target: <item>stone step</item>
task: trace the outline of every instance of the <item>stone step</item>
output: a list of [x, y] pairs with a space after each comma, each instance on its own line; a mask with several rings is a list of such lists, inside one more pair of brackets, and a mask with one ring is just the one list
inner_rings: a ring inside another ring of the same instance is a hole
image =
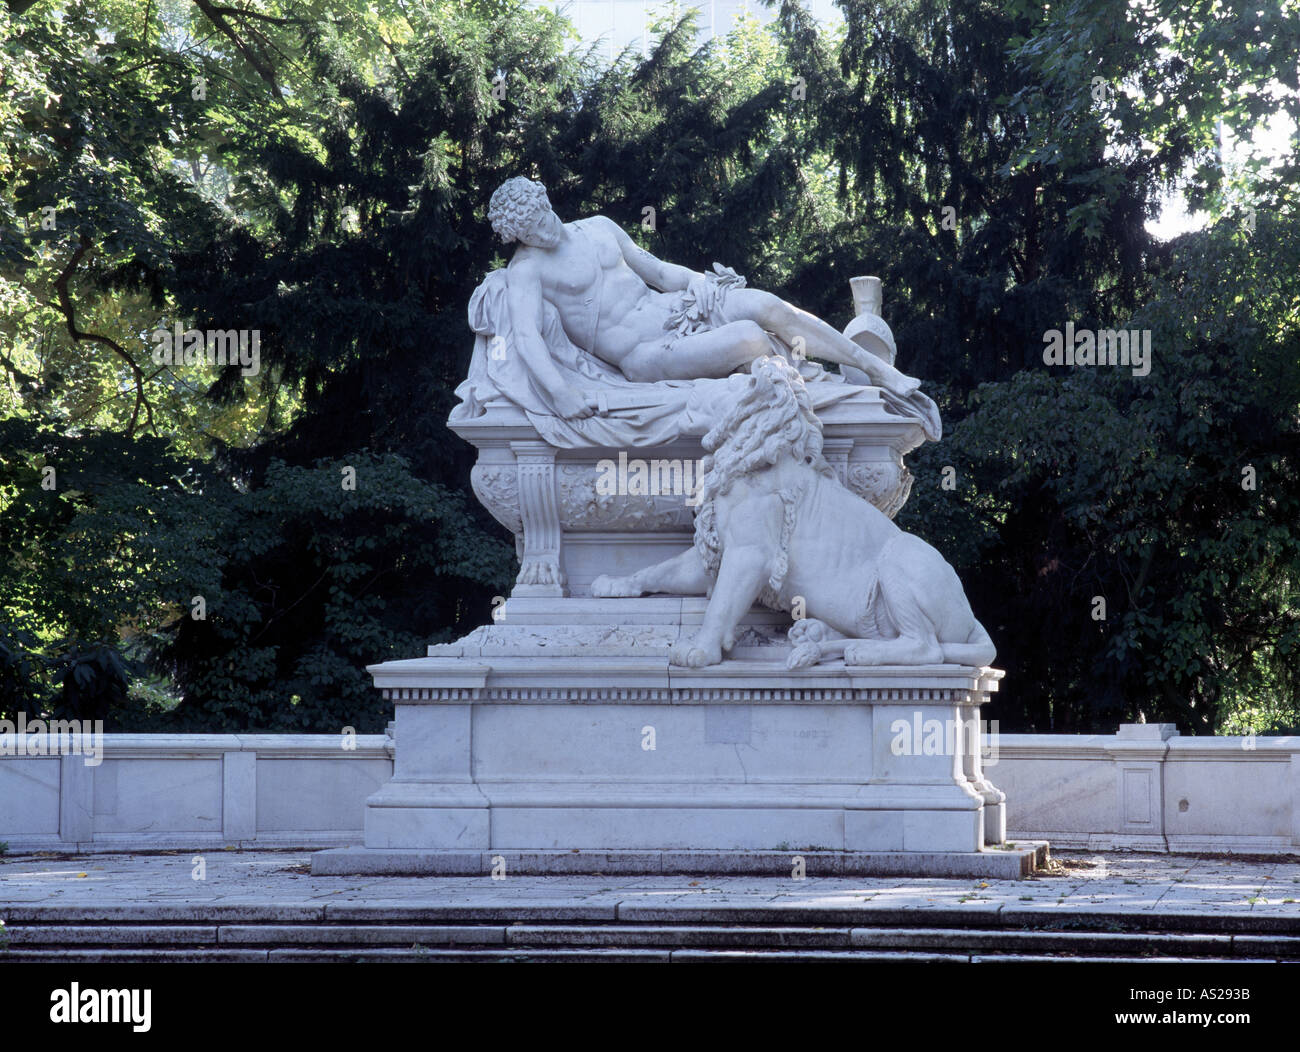
[[1041, 871], [1049, 860], [1048, 842], [1028, 841], [987, 848], [979, 852], [800, 850], [636, 850], [586, 851], [550, 849], [524, 850], [448, 850], [426, 851], [410, 849], [337, 848], [314, 852], [310, 859], [313, 876], [372, 875], [440, 876], [457, 875], [489, 876], [501, 865], [512, 876], [583, 875], [621, 876], [642, 875], [747, 875], [768, 877], [790, 875], [798, 858], [809, 877], [872, 876], [919, 876], [949, 878], [1023, 879]]
[[9, 927], [96, 925], [199, 927], [246, 925], [324, 926], [353, 925], [474, 926], [620, 924], [630, 926], [739, 926], [769, 928], [972, 930], [991, 932], [1058, 931], [1115, 933], [1148, 932], [1215, 934], [1268, 938], [1300, 936], [1300, 915], [1264, 914], [1247, 908], [1183, 911], [1004, 905], [979, 903], [918, 908], [871, 904], [818, 907], [769, 902], [743, 905], [718, 904], [560, 903], [435, 903], [341, 901], [336, 903], [131, 903], [96, 905], [1, 904], [0, 916]]
[[214, 926], [162, 925], [136, 924], [82, 925], [7, 924], [5, 930], [8, 947], [111, 946], [155, 947], [164, 946], [212, 946], [218, 943], [218, 928]]
[[905, 964], [952, 963], [1034, 963], [1057, 964], [1083, 960], [1093, 963], [1176, 963], [1227, 964], [1272, 963], [1271, 958], [1146, 957], [1142, 958], [1063, 955], [1004, 954], [990, 955], [921, 953], [917, 951], [708, 949], [620, 949], [603, 948], [479, 949], [349, 948], [318, 947], [306, 949], [170, 949], [66, 948], [14, 951], [0, 955], [0, 963], [25, 964], [244, 963], [522, 963], [534, 962], [603, 963], [876, 963]]
[[240, 950], [199, 947], [185, 949], [157, 948], [40, 947], [36, 948], [18, 948], [0, 952], [0, 965], [50, 964], [141, 963], [265, 963], [268, 957], [267, 950]]
[[55, 960], [224, 960], [551, 959], [579, 959], [585, 954], [631, 960], [689, 960], [681, 955], [697, 950], [710, 957], [757, 954], [765, 961], [785, 957], [813, 960], [827, 954], [838, 959], [1041, 959], [1194, 960], [1300, 960], [1300, 937], [1257, 933], [1137, 932], [929, 927], [818, 927], [787, 925], [615, 924], [304, 924], [224, 924], [208, 925], [124, 923], [68, 924], [23, 922], [6, 926], [8, 949], [0, 952], [0, 962]]

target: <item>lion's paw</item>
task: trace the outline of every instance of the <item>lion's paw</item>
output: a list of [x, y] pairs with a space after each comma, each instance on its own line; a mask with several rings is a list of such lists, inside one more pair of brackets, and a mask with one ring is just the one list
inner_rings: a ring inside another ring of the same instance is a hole
[[836, 635], [825, 622], [815, 618], [802, 618], [795, 621], [787, 633], [788, 641], [797, 646], [809, 642], [817, 643], [828, 641]]
[[697, 645], [693, 643], [678, 643], [671, 652], [670, 663], [679, 666], [696, 668], [716, 664], [721, 661], [721, 648]]
[[806, 667], [817, 664], [821, 660], [822, 652], [821, 646], [815, 642], [804, 642], [796, 646], [787, 660], [786, 665], [787, 669], [792, 669]]
[[602, 574], [593, 580], [591, 587], [591, 593], [593, 597], [638, 597], [642, 595], [642, 590], [635, 585], [633, 576], [621, 577], [612, 577]]
[[560, 583], [561, 577], [558, 564], [550, 560], [544, 559], [536, 559], [522, 564], [516, 583], [528, 585], [552, 585]]

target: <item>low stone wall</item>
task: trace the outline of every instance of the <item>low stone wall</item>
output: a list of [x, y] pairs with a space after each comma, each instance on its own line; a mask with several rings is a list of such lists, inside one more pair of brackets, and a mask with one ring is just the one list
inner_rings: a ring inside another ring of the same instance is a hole
[[1000, 738], [997, 762], [986, 770], [991, 781], [1007, 794], [1008, 838], [1047, 839], [1057, 848], [1120, 849], [1186, 852], [1300, 853], [1300, 737], [1181, 737], [1171, 725], [1125, 725], [1117, 735], [1005, 735]]
[[49, 850], [101, 851], [248, 847], [334, 847], [361, 842], [365, 800], [392, 776], [392, 741], [381, 734], [344, 739], [341, 735], [103, 735], [101, 762], [91, 765], [84, 755], [40, 756], [0, 756], [0, 841], [8, 841], [10, 852]]
[[[362, 843], [364, 801], [392, 776], [392, 741], [381, 734], [346, 739], [336, 735], [105, 735], [101, 763], [91, 766], [83, 755], [0, 755], [0, 837], [11, 853], [41, 851], [197, 850], [231, 846], [321, 848]], [[1057, 848], [1254, 853], [1300, 853], [1300, 737], [1243, 739], [1175, 736], [1167, 725], [1131, 725], [1114, 735], [1000, 735], [986, 773], [1008, 795], [1008, 839], [1048, 839]]]

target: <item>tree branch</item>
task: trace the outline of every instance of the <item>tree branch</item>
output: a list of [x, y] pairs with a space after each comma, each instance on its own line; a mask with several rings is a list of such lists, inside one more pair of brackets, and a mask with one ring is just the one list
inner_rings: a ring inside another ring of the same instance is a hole
[[[281, 97], [274, 71], [253, 48], [243, 40], [226, 19], [224, 12], [235, 10], [216, 6], [208, 0], [192, 0], [199, 9], [220, 32], [228, 38], [253, 68], [271, 88], [277, 97]], [[240, 10], [239, 14], [249, 14]]]
[[298, 18], [279, 17], [265, 14], [254, 10], [220, 5], [212, 5], [212, 9], [218, 13], [236, 15], [243, 17], [248, 17], [283, 26], [305, 24], [307, 20]]
[[149, 429], [154, 427], [152, 408], [145, 395], [145, 377], [142, 369], [125, 349], [114, 340], [101, 334], [87, 332], [79, 329], [69, 291], [69, 282], [78, 265], [92, 248], [92, 242], [84, 230], [79, 237], [79, 244], [69, 261], [54, 283], [60, 308], [68, 333], [74, 341], [88, 341], [100, 343], [110, 348], [129, 365], [133, 373], [136, 389], [135, 402], [127, 431], [128, 437], [133, 437], [141, 409], [145, 410]]
[[0, 362], [9, 373], [17, 380], [21, 383], [26, 383], [35, 386], [39, 386], [39, 379], [27, 373], [23, 370], [6, 355], [0, 351]]

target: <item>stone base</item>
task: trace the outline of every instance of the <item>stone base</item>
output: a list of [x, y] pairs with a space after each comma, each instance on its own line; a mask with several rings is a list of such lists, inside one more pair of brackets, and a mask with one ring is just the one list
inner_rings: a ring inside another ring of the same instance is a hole
[[612, 856], [648, 872], [676, 871], [667, 859], [702, 859], [700, 872], [780, 872], [792, 867], [791, 854], [821, 859], [828, 872], [962, 874], [1022, 873], [1021, 854], [1000, 849], [1005, 837], [1005, 795], [988, 781], [981, 764], [980, 708], [997, 688], [1000, 671], [954, 665], [859, 667], [838, 662], [787, 671], [784, 615], [754, 610], [743, 623], [730, 659], [705, 669], [678, 668], [668, 662], [672, 645], [697, 629], [707, 606], [705, 599], [514, 599], [496, 622], [453, 644], [431, 647], [426, 658], [385, 663], [370, 670], [396, 711], [394, 777], [367, 800], [363, 845], [376, 855], [323, 855], [320, 864], [390, 865], [459, 866], [442, 872], [482, 872], [484, 858], [582, 859], [583, 871], [594, 872]]
[[794, 878], [800, 859], [805, 877], [858, 876], [888, 876], [1014, 879], [1030, 876], [1048, 861], [1047, 842], [1021, 842], [975, 852], [733, 851], [436, 851], [359, 848], [329, 849], [312, 855], [312, 875], [460, 875], [490, 877], [495, 873], [503, 877], [546, 875], [743, 875]]
[[[392, 781], [369, 799], [365, 819], [365, 846], [384, 849], [618, 851], [660, 850], [825, 851], [977, 851], [990, 844], [983, 801], [968, 784], [857, 784], [849, 781], [817, 782], [811, 769], [800, 782], [787, 771], [780, 782], [749, 783], [720, 778], [719, 764], [689, 781], [678, 771], [678, 780], [630, 782], [600, 779], [589, 782], [538, 780], [463, 784]], [[543, 742], [576, 738], [577, 723], [600, 728], [609, 715], [588, 709], [571, 715], [551, 707], [542, 713], [516, 712], [510, 715]], [[824, 712], [766, 710], [762, 715], [776, 724], [798, 724], [812, 738], [831, 738]], [[734, 746], [725, 750], [698, 749], [695, 761], [715, 750], [739, 769], [744, 759], [762, 775], [760, 756], [739, 757]], [[708, 715], [699, 712], [636, 714], [641, 720], [657, 719], [660, 727]], [[834, 756], [802, 756], [809, 768]], [[511, 737], [511, 748], [523, 751], [524, 742]], [[611, 749], [610, 763], [624, 759]]]

